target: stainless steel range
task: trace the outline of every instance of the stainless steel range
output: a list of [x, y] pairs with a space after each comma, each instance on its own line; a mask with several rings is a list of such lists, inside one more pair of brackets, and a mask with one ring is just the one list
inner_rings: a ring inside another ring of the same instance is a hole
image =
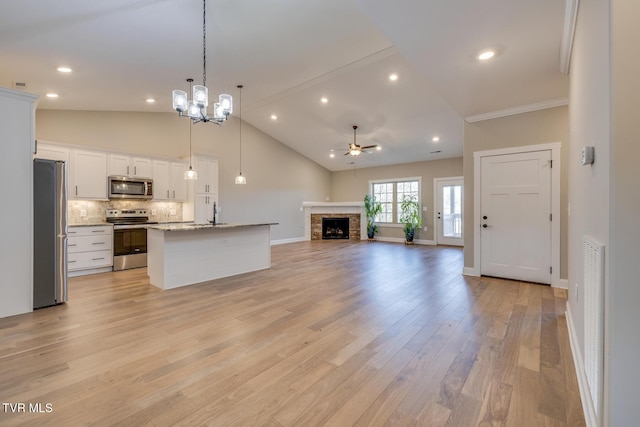
[[114, 235], [113, 249], [114, 253], [113, 266], [114, 271], [143, 267], [147, 267], [147, 234], [146, 225], [157, 223], [149, 221], [146, 209], [132, 209], [126, 210], [110, 209], [106, 211], [106, 221], [114, 224]]

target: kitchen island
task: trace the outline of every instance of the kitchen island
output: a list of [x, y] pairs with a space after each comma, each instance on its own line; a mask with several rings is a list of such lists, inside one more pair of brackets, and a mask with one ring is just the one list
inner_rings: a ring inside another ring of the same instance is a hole
[[204, 224], [163, 224], [147, 226], [148, 274], [152, 285], [165, 290], [194, 284], [216, 279], [269, 268], [271, 264], [270, 226], [277, 223], [244, 223]]

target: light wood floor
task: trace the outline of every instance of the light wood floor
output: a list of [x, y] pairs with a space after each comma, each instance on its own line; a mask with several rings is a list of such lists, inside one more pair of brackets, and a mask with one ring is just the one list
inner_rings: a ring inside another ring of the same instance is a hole
[[15, 403], [51, 404], [52, 412], [11, 414], [0, 408], [0, 425], [36, 425], [75, 426], [88, 424], [134, 426], [210, 425], [215, 426], [343, 426], [408, 425], [459, 426], [584, 426], [564, 315], [566, 293], [546, 286], [488, 278], [462, 277], [462, 252], [458, 248], [411, 246], [389, 243], [305, 242], [272, 247], [272, 269], [165, 292], [149, 285], [145, 269], [95, 275], [70, 280], [70, 301], [64, 305], [0, 320], [0, 401]]

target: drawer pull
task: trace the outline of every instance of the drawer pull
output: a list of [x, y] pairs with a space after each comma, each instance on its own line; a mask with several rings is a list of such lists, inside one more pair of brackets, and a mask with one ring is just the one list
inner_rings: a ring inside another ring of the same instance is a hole
[[77, 261], [75, 260], [72, 260], [68, 261], [68, 263], [74, 263]]
[[94, 242], [91, 244], [96, 245], [102, 245], [106, 243], [107, 242]]
[[92, 230], [93, 233], [103, 233], [106, 231], [104, 230]]
[[102, 260], [106, 259], [103, 257], [100, 258], [92, 258], [93, 261]]
[[77, 244], [68, 244], [68, 247], [77, 246]]

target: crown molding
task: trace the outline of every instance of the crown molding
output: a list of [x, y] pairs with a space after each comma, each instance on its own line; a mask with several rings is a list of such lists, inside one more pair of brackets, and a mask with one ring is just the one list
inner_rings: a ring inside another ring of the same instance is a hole
[[574, 38], [579, 6], [579, 0], [565, 0], [565, 10], [561, 44], [560, 49], [560, 71], [564, 74], [568, 74], [569, 72], [572, 49]]
[[498, 118], [535, 111], [562, 106], [568, 105], [568, 97], [559, 99], [530, 104], [512, 108], [474, 115], [465, 117], [466, 123], [471, 123]]

